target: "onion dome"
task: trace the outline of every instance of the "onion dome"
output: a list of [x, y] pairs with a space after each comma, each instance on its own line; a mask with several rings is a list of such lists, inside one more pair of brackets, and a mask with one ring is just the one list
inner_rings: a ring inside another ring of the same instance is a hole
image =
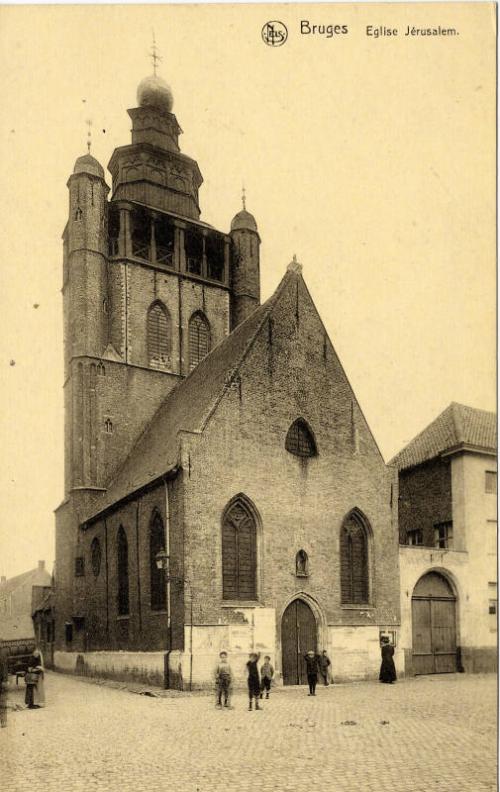
[[258, 233], [257, 224], [255, 219], [245, 208], [235, 215], [231, 222], [231, 231], [238, 230], [250, 230]]
[[167, 83], [161, 78], [156, 75], [152, 75], [143, 79], [140, 83], [137, 90], [137, 101], [139, 106], [144, 107], [152, 107], [164, 113], [168, 113], [172, 112], [173, 104], [173, 95], [171, 90]]
[[90, 153], [85, 155], [81, 156], [76, 160], [73, 172], [75, 174], [84, 173], [93, 175], [104, 179], [104, 169], [97, 160]]

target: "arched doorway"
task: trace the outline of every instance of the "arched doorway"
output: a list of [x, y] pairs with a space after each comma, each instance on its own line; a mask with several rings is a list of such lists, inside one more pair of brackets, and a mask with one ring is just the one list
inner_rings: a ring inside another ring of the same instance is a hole
[[412, 594], [412, 645], [413, 669], [415, 674], [451, 673], [457, 671], [456, 616], [456, 597], [449, 583], [444, 576], [436, 572], [429, 572], [418, 581]]
[[283, 615], [281, 625], [281, 640], [283, 681], [284, 685], [307, 684], [306, 666], [303, 656], [309, 650], [317, 651], [317, 626], [315, 617], [309, 605], [303, 600], [299, 598], [290, 602]]

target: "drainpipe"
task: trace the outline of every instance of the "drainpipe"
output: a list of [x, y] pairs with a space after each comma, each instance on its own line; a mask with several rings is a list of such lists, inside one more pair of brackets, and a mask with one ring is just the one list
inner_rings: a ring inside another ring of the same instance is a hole
[[166, 656], [166, 689], [170, 688], [170, 655], [172, 647], [171, 605], [170, 559], [170, 520], [169, 501], [168, 484], [167, 479], [164, 480], [165, 496], [165, 542], [166, 544], [165, 549], [167, 556], [166, 581], [166, 594], [167, 616], [167, 628], [168, 644]]

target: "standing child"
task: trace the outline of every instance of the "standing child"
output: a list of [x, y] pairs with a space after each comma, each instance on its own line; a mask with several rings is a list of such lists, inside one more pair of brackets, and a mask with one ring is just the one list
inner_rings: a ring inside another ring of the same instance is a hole
[[318, 672], [318, 658], [316, 654], [310, 649], [304, 656], [306, 664], [307, 676], [309, 688], [309, 693], [308, 695], [312, 696], [316, 695], [315, 691], [317, 682]]
[[230, 697], [232, 681], [232, 673], [230, 665], [229, 665], [227, 652], [221, 651], [219, 655], [219, 661], [215, 670], [215, 676], [217, 695], [217, 701], [216, 706], [221, 709], [222, 705], [222, 698], [224, 698], [224, 707], [231, 708], [230, 701]]
[[260, 685], [259, 672], [257, 664], [260, 658], [260, 653], [251, 653], [249, 661], [247, 662], [248, 678], [249, 702], [249, 710], [252, 711], [252, 700], [255, 699], [255, 709], [260, 710], [259, 704], [260, 690]]
[[261, 679], [260, 697], [262, 700], [264, 690], [266, 690], [266, 699], [268, 699], [271, 687], [271, 682], [274, 675], [274, 669], [270, 662], [270, 656], [264, 656], [264, 662], [260, 669]]
[[326, 650], [323, 650], [320, 656], [318, 661], [320, 674], [321, 674], [325, 686], [328, 686], [329, 684], [330, 669], [331, 663]]

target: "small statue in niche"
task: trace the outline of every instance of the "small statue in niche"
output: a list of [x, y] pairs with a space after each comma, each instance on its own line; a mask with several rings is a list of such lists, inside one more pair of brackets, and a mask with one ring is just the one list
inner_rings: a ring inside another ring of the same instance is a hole
[[296, 556], [296, 577], [304, 577], [308, 576], [308, 557], [306, 551], [300, 549]]

